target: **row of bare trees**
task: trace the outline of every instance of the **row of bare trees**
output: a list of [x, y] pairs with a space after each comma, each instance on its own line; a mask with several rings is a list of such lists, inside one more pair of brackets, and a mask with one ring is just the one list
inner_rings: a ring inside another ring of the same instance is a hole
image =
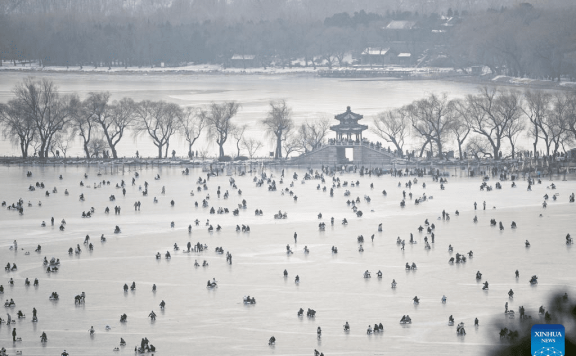
[[[59, 150], [65, 155], [68, 143], [79, 136], [86, 158], [94, 157], [101, 153], [112, 158], [118, 158], [117, 146], [121, 139], [129, 133], [136, 137], [147, 134], [158, 149], [158, 157], [167, 157], [171, 139], [177, 132], [187, 141], [190, 154], [194, 144], [206, 126], [218, 127], [220, 110], [230, 103], [212, 105], [209, 110], [197, 110], [190, 108], [182, 108], [178, 105], [161, 101], [151, 101], [147, 100], [137, 103], [129, 98], [112, 101], [109, 92], [91, 92], [83, 101], [76, 95], [60, 95], [54, 83], [47, 79], [38, 80], [28, 77], [14, 87], [15, 98], [4, 104], [0, 104], [0, 121], [4, 135], [19, 147], [24, 158], [29, 157], [29, 148], [33, 148], [40, 158], [47, 158], [50, 153]], [[237, 110], [238, 104], [232, 104]]]
[[[90, 92], [83, 101], [76, 95], [60, 95], [53, 81], [46, 79], [39, 80], [29, 77], [16, 85], [13, 91], [15, 97], [5, 104], [0, 104], [0, 123], [4, 136], [18, 146], [24, 159], [29, 157], [29, 151], [32, 147], [41, 159], [60, 151], [65, 156], [70, 142], [79, 137], [86, 158], [98, 157], [99, 153], [108, 158], [118, 158], [117, 144], [129, 134], [134, 137], [147, 136], [156, 147], [159, 159], [168, 156], [171, 139], [178, 135], [188, 143], [188, 156], [193, 156], [193, 147], [203, 133], [218, 146], [218, 157], [224, 157], [224, 143], [234, 140], [238, 157], [244, 149], [251, 158], [264, 146], [261, 140], [244, 136], [247, 126], [236, 124], [233, 119], [242, 106], [235, 102], [213, 103], [204, 108], [185, 108], [173, 103], [145, 100], [138, 103], [129, 98], [112, 101], [110, 92]], [[284, 100], [270, 101], [270, 108], [265, 118], [260, 121], [267, 135], [275, 144], [275, 158], [283, 158], [283, 145], [286, 155], [295, 152], [312, 150], [324, 142], [329, 126], [326, 118], [315, 122], [307, 122], [297, 128], [293, 122], [291, 109]]]
[[516, 144], [519, 137], [524, 133], [533, 139], [533, 151], [536, 156], [539, 139], [543, 141], [545, 154], [555, 156], [566, 149], [576, 141], [576, 93], [572, 91], [562, 91], [552, 92], [527, 90], [523, 92], [485, 87], [475, 95], [468, 95], [464, 98], [449, 100], [446, 94], [438, 95], [434, 94], [405, 106], [380, 113], [374, 121], [373, 132], [385, 141], [393, 145], [401, 155], [404, 151], [404, 144], [409, 137], [421, 141], [420, 158], [428, 147], [432, 154], [435, 149], [439, 157], [445, 157], [445, 146], [450, 142], [457, 146], [461, 159], [467, 154], [478, 157], [502, 158], [503, 146], [509, 144], [512, 160], [518, 151]]
[[[109, 92], [90, 92], [83, 101], [76, 95], [60, 95], [54, 83], [47, 79], [37, 80], [30, 76], [14, 87], [15, 98], [0, 106], [0, 123], [4, 136], [21, 149], [22, 157], [27, 158], [31, 147], [43, 159], [59, 150], [65, 156], [70, 142], [79, 137], [86, 158], [97, 157], [101, 153], [106, 158], [118, 158], [117, 144], [127, 135], [148, 137], [156, 147], [159, 158], [168, 157], [171, 138], [177, 136], [187, 141], [189, 157], [193, 156], [193, 147], [205, 130], [207, 139], [218, 146], [218, 158], [225, 158], [224, 145], [231, 140], [235, 144], [237, 158], [244, 149], [251, 159], [263, 145], [262, 141], [245, 136], [247, 126], [234, 123], [234, 118], [242, 106], [235, 102], [214, 103], [202, 108], [185, 108], [173, 103], [146, 100], [135, 103], [130, 97], [112, 101]], [[513, 159], [520, 150], [516, 147], [518, 139], [523, 134], [533, 139], [533, 155], [537, 154], [539, 146], [543, 146], [546, 156], [556, 156], [576, 141], [576, 93], [572, 91], [518, 91], [483, 87], [478, 94], [450, 100], [446, 94], [432, 94], [403, 107], [382, 112], [375, 118], [372, 130], [378, 137], [393, 145], [402, 156], [407, 140], [420, 143], [420, 158], [425, 151], [445, 158], [446, 147], [458, 148], [461, 160], [464, 156], [502, 158], [504, 146], [509, 147]], [[308, 120], [297, 126], [292, 118], [292, 110], [284, 100], [271, 101], [266, 117], [259, 121], [274, 147], [273, 157], [279, 159], [295, 152], [305, 153], [317, 149], [326, 142], [330, 127], [328, 118]]]

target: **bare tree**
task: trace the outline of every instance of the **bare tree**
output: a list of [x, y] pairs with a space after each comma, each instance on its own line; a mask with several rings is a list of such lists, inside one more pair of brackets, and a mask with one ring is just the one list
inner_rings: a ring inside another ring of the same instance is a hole
[[516, 91], [509, 91], [508, 93], [499, 96], [497, 100], [496, 111], [503, 121], [507, 122], [508, 124], [503, 126], [503, 137], [508, 138], [511, 146], [512, 159], [515, 159], [515, 144], [519, 134], [523, 132], [525, 128], [525, 125], [522, 114], [522, 102], [521, 96]]
[[205, 148], [198, 151], [198, 155], [202, 160], [206, 160], [204, 159], [208, 158], [208, 152], [209, 152], [207, 148]]
[[330, 130], [330, 122], [328, 118], [324, 117], [323, 118], [311, 121], [306, 121], [301, 125], [298, 128], [296, 136], [300, 146], [300, 149], [304, 151], [304, 152], [308, 152], [316, 149], [323, 145]]
[[73, 139], [70, 135], [63, 133], [60, 132], [55, 135], [53, 141], [53, 149], [56, 149], [63, 153], [62, 154], [64, 158], [68, 158], [66, 154], [71, 145], [73, 141]]
[[531, 124], [528, 133], [534, 138], [533, 147], [534, 153], [537, 153], [537, 146], [540, 135], [540, 129], [542, 125], [549, 113], [549, 109], [551, 97], [550, 94], [541, 90], [533, 91], [528, 90], [524, 92], [525, 106], [524, 104], [521, 108], [524, 114], [529, 120]]
[[237, 153], [236, 157], [239, 157], [241, 152], [241, 143], [244, 138], [244, 133], [247, 127], [247, 125], [243, 125], [239, 126], [235, 126], [232, 130], [231, 133], [236, 142]]
[[36, 80], [32, 77], [28, 77], [14, 87], [14, 93], [19, 103], [19, 107], [23, 109], [23, 114], [31, 119], [35, 127], [39, 143], [38, 152], [40, 158], [47, 158], [51, 145], [51, 141], [56, 133], [65, 129], [69, 124], [71, 120], [71, 115], [70, 104], [72, 100], [71, 96], [60, 96], [56, 87], [52, 80], [46, 79]]
[[225, 102], [221, 104], [212, 103], [209, 109], [206, 113], [206, 119], [209, 137], [215, 140], [219, 147], [219, 157], [224, 157], [224, 151], [223, 146], [234, 126], [231, 121], [238, 111], [241, 105], [238, 103], [232, 101], [230, 102]]
[[493, 157], [497, 161], [500, 157], [500, 151], [503, 139], [508, 128], [517, 118], [520, 107], [520, 98], [516, 92], [500, 92], [493, 88], [483, 87], [478, 95], [467, 95], [466, 100], [467, 110], [461, 110], [460, 114], [464, 116], [468, 125], [472, 131], [484, 137], [492, 147]]
[[106, 146], [106, 142], [103, 138], [97, 137], [92, 140], [91, 141], [89, 147], [89, 152], [91, 157], [98, 158], [100, 157], [101, 152], [103, 157], [104, 155], [104, 151], [107, 145]]
[[243, 138], [242, 143], [242, 147], [246, 149], [251, 160], [255, 156], [256, 152], [262, 147], [263, 147], [263, 143], [260, 141], [253, 138]]
[[33, 120], [27, 115], [25, 113], [18, 100], [11, 100], [6, 104], [0, 104], [0, 125], [2, 126], [3, 136], [11, 141], [15, 145], [19, 145], [23, 158], [28, 158], [28, 150], [36, 136], [35, 133], [35, 126]]
[[162, 158], [163, 154], [162, 150], [165, 148], [164, 157], [167, 157], [170, 139], [180, 128], [180, 124], [177, 118], [181, 115], [181, 109], [177, 104], [169, 103], [162, 101], [155, 102], [147, 100], [137, 104], [136, 115], [137, 119], [134, 126], [134, 131], [135, 137], [144, 133], [148, 133], [154, 144], [158, 149], [158, 158]]
[[570, 117], [574, 115], [571, 101], [574, 94], [558, 93], [553, 94], [551, 102], [552, 106], [550, 113], [550, 118], [547, 123], [548, 125], [548, 130], [550, 134], [550, 141], [554, 146], [552, 156], [557, 156], [559, 148], [564, 145], [564, 142], [571, 141], [572, 138], [570, 134]]
[[389, 110], [378, 114], [374, 121], [375, 126], [370, 130], [386, 142], [394, 144], [394, 145], [401, 158], [403, 154], [403, 148], [405, 140], [409, 132], [408, 128], [409, 122], [403, 110]]
[[71, 134], [81, 136], [83, 143], [83, 149], [87, 158], [91, 158], [90, 145], [94, 129], [98, 127], [98, 122], [94, 119], [99, 116], [106, 115], [105, 101], [103, 104], [100, 98], [102, 93], [97, 93], [91, 92], [86, 99], [81, 103], [76, 96], [73, 102], [77, 103], [72, 111], [71, 130], [72, 130]]
[[524, 131], [526, 126], [524, 121], [520, 115], [514, 120], [512, 121], [510, 125], [507, 126], [504, 133], [504, 137], [508, 138], [511, 148], [511, 159], [515, 159], [516, 146], [516, 142], [520, 134]]
[[553, 154], [555, 154], [568, 133], [570, 127], [569, 120], [567, 113], [570, 112], [570, 97], [562, 94], [545, 94], [533, 93], [529, 96], [528, 103], [528, 109], [524, 111], [533, 125], [531, 131], [537, 138], [541, 138], [544, 142], [547, 156], [551, 154], [550, 150], [553, 149]]
[[302, 152], [303, 148], [303, 144], [300, 137], [291, 133], [288, 133], [283, 135], [282, 140], [284, 143], [284, 155], [287, 159], [291, 153], [296, 152]]
[[467, 155], [473, 157], [477, 159], [488, 157], [493, 158], [492, 149], [491, 144], [484, 138], [486, 137], [476, 135], [471, 137], [468, 141], [466, 148]]
[[572, 92], [568, 93], [567, 92], [567, 97], [568, 101], [567, 102], [568, 106], [567, 109], [566, 114], [568, 129], [572, 134], [573, 135], [575, 140], [576, 140], [576, 93]]
[[461, 161], [463, 158], [463, 153], [462, 146], [471, 131], [464, 118], [460, 113], [460, 110], [466, 110], [466, 106], [462, 100], [453, 100], [452, 103], [454, 110], [454, 115], [452, 124], [449, 129], [456, 139], [458, 145], [459, 153], [459, 157]]
[[193, 108], [187, 108], [181, 111], [181, 115], [178, 117], [185, 139], [188, 143], [188, 157], [192, 158], [193, 154], [192, 148], [194, 144], [200, 136], [202, 132], [206, 125], [206, 112], [202, 110], [196, 110]]
[[411, 122], [414, 129], [428, 141], [435, 143], [440, 157], [445, 158], [443, 154], [443, 144], [447, 138], [448, 132], [453, 120], [453, 106], [449, 104], [446, 93], [439, 96], [432, 94], [427, 98], [417, 101], [405, 107], [404, 109]]
[[[95, 116], [94, 119], [101, 127], [103, 135], [111, 149], [113, 158], [117, 159], [118, 157], [116, 146], [124, 135], [126, 129], [130, 128], [135, 122], [137, 105], [131, 98], [124, 98], [119, 101], [114, 101], [111, 105], [107, 105], [107, 109], [102, 111], [102, 115]], [[100, 101], [103, 105], [108, 102], [109, 93], [100, 93]]]
[[270, 110], [268, 113], [267, 118], [261, 121], [265, 128], [267, 134], [275, 138], [276, 143], [275, 154], [276, 159], [282, 158], [282, 137], [293, 129], [294, 124], [291, 118], [291, 110], [287, 105], [284, 99], [276, 101], [270, 101]]

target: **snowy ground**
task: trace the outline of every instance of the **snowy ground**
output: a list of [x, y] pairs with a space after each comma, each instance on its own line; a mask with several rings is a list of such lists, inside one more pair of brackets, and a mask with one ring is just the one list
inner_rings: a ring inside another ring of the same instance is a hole
[[[69, 72], [88, 73], [108, 73], [112, 74], [133, 73], [150, 73], [159, 74], [163, 73], [168, 74], [174, 73], [215, 74], [219, 73], [224, 74], [298, 74], [315, 73], [320, 70], [327, 70], [328, 66], [305, 67], [303, 61], [295, 61], [301, 66], [285, 67], [270, 67], [242, 68], [224, 67], [220, 65], [208, 64], [189, 65], [176, 67], [113, 67], [75, 66], [56, 66], [42, 67], [35, 63], [14, 66], [11, 62], [3, 61], [0, 71], [58, 72], [63, 73]], [[331, 70], [350, 70], [354, 69], [359, 70], [372, 70], [379, 69], [387, 71], [409, 71], [416, 75], [420, 75], [432, 73], [443, 73], [454, 72], [449, 68], [420, 68], [393, 66], [381, 67], [342, 67], [334, 66]]]

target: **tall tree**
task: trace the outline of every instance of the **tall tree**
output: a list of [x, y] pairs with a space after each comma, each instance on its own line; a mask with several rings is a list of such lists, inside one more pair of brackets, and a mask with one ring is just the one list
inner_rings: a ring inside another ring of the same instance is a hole
[[464, 116], [468, 125], [472, 131], [484, 137], [492, 148], [494, 160], [500, 159], [500, 152], [502, 144], [502, 139], [504, 138], [509, 126], [517, 119], [519, 110], [520, 102], [519, 95], [515, 92], [499, 92], [494, 88], [483, 87], [478, 95], [468, 95], [466, 98], [466, 110], [461, 110], [460, 114]]
[[181, 111], [181, 115], [178, 117], [182, 130], [184, 137], [188, 144], [188, 156], [190, 159], [193, 155], [192, 148], [194, 144], [200, 136], [202, 132], [206, 125], [206, 112], [202, 110], [198, 110], [189, 107]]
[[525, 104], [521, 106], [521, 109], [524, 114], [529, 120], [531, 124], [528, 132], [534, 137], [533, 148], [535, 154], [537, 151], [537, 146], [540, 135], [540, 129], [547, 116], [549, 115], [549, 110], [551, 95], [544, 91], [540, 90], [534, 91], [526, 90], [524, 93], [524, 98]]
[[518, 116], [517, 119], [513, 120], [510, 125], [507, 126], [504, 133], [504, 137], [508, 138], [511, 148], [511, 159], [515, 159], [516, 146], [516, 142], [520, 134], [524, 131], [526, 126], [524, 121], [521, 116]]
[[[111, 149], [113, 158], [117, 159], [118, 157], [116, 146], [123, 137], [125, 133], [125, 131], [133, 126], [136, 120], [136, 113], [137, 105], [131, 98], [124, 98], [119, 101], [114, 101], [104, 112], [105, 114], [94, 117], [94, 120], [100, 125], [103, 135]], [[108, 96], [106, 92], [101, 98], [102, 102]]]
[[574, 96], [573, 94], [561, 93], [554, 93], [551, 101], [552, 105], [550, 115], [550, 119], [548, 123], [551, 140], [551, 144], [554, 144], [552, 155], [556, 157], [561, 146], [563, 146], [565, 142], [572, 141], [570, 134], [570, 117], [576, 113], [572, 109], [572, 100]]
[[517, 91], [509, 91], [498, 97], [495, 111], [502, 121], [507, 122], [507, 125], [503, 125], [503, 137], [508, 138], [511, 148], [512, 159], [515, 159], [515, 145], [518, 135], [524, 131], [525, 125], [522, 114], [522, 97]]
[[231, 120], [237, 113], [241, 105], [233, 101], [229, 102], [225, 102], [221, 104], [212, 103], [206, 113], [206, 119], [209, 138], [214, 139], [219, 147], [219, 156], [221, 159], [224, 155], [224, 151], [223, 146], [227, 140], [230, 133], [234, 126]]
[[385, 141], [394, 145], [400, 157], [402, 157], [405, 140], [409, 133], [408, 127], [409, 121], [405, 114], [405, 112], [401, 110], [390, 110], [379, 113], [374, 120], [374, 127], [370, 130]]
[[72, 136], [65, 132], [60, 132], [56, 134], [55, 133], [52, 143], [52, 151], [57, 150], [62, 153], [63, 157], [66, 158], [66, 154], [68, 150], [72, 144], [73, 138]]
[[566, 94], [568, 99], [567, 102], [568, 106], [566, 114], [568, 130], [572, 133], [574, 139], [576, 140], [576, 93], [572, 92]]
[[284, 99], [270, 102], [270, 109], [266, 118], [261, 121], [265, 128], [267, 134], [275, 138], [276, 146], [274, 155], [275, 159], [282, 158], [282, 139], [283, 135], [287, 134], [293, 129], [294, 125], [291, 116], [291, 110], [287, 105]]
[[263, 146], [262, 142], [253, 138], [246, 138], [244, 137], [242, 141], [242, 147], [246, 149], [251, 160], [255, 156], [256, 152]]
[[147, 100], [140, 102], [137, 106], [136, 115], [137, 119], [134, 125], [134, 132], [136, 136], [140, 135], [147, 132], [154, 144], [158, 149], [158, 158], [163, 158], [163, 148], [165, 148], [164, 157], [167, 157], [168, 153], [170, 139], [180, 128], [180, 123], [178, 119], [181, 114], [181, 109], [177, 104], [169, 103], [162, 101], [152, 101]]
[[[291, 132], [292, 133], [285, 134], [283, 135], [282, 140], [284, 143], [284, 155], [287, 159], [291, 153], [294, 152], [302, 152], [303, 148], [302, 141], [301, 143], [301, 138], [297, 135]], [[269, 153], [273, 154], [273, 152]]]
[[242, 145], [241, 144], [244, 138], [244, 133], [247, 127], [247, 125], [242, 125], [240, 126], [236, 126], [232, 129], [231, 133], [233, 137], [236, 142], [236, 146], [237, 150], [236, 158], [240, 157], [241, 149]]
[[57, 88], [53, 81], [46, 79], [37, 80], [31, 77], [28, 77], [14, 87], [14, 92], [24, 115], [30, 118], [33, 122], [39, 143], [38, 152], [40, 158], [47, 158], [50, 151], [51, 142], [55, 134], [67, 128], [72, 118], [71, 104], [76, 101], [70, 96], [60, 96]]
[[91, 152], [90, 145], [94, 129], [98, 127], [98, 122], [96, 121], [96, 117], [105, 115], [106, 111], [105, 102], [103, 106], [98, 98], [101, 93], [95, 93], [91, 92], [85, 100], [75, 107], [75, 108], [72, 112], [71, 129], [71, 135], [77, 135], [81, 137], [86, 158], [91, 158]]
[[439, 96], [435, 94], [430, 94], [427, 98], [419, 100], [405, 107], [405, 111], [410, 119], [413, 127], [418, 133], [426, 139], [435, 143], [440, 157], [445, 158], [443, 154], [443, 144], [447, 138], [449, 129], [452, 124], [454, 111], [453, 106], [449, 102], [446, 93]]
[[464, 118], [460, 113], [460, 110], [465, 110], [465, 103], [461, 100], [453, 100], [452, 103], [454, 110], [455, 115], [454, 115], [452, 124], [449, 129], [449, 130], [456, 139], [458, 145], [459, 153], [459, 159], [463, 161], [463, 153], [462, 146], [464, 142], [467, 138], [470, 132], [470, 128], [467, 124]]
[[304, 123], [299, 126], [297, 132], [295, 136], [300, 145], [299, 149], [305, 152], [309, 152], [318, 148], [325, 143], [330, 127], [330, 122], [328, 118], [322, 118], [310, 121], [306, 120]]
[[18, 100], [11, 100], [6, 104], [0, 104], [0, 124], [2, 127], [4, 137], [8, 138], [12, 143], [19, 146], [23, 158], [28, 158], [28, 150], [32, 142], [35, 138], [35, 127], [34, 122], [30, 116], [26, 115]]

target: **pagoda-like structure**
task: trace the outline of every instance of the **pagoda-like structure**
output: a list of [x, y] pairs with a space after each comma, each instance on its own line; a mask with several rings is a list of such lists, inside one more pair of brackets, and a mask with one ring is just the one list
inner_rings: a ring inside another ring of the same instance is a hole
[[347, 141], [352, 141], [352, 135], [355, 135], [355, 142], [361, 142], [362, 138], [362, 131], [366, 130], [369, 126], [360, 124], [357, 122], [364, 117], [362, 115], [352, 112], [349, 105], [346, 112], [335, 116], [335, 119], [339, 121], [338, 125], [331, 126], [330, 129], [336, 132], [336, 140], [342, 141], [345, 137]]
[[323, 144], [311, 151], [304, 153], [298, 157], [289, 160], [289, 164], [302, 165], [306, 165], [310, 166], [314, 164], [323, 165], [345, 165], [349, 164], [378, 166], [387, 167], [391, 165], [395, 155], [378, 145], [368, 142], [362, 142], [362, 132], [369, 127], [358, 123], [364, 116], [352, 112], [348, 105], [346, 112], [334, 116], [340, 123], [329, 128], [336, 133], [336, 139], [330, 139], [327, 144]]

